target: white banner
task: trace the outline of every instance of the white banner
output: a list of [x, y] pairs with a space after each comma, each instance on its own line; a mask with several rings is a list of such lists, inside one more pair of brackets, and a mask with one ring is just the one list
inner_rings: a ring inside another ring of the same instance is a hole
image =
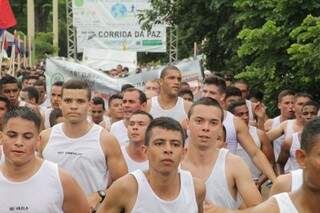
[[85, 48], [83, 54], [83, 59], [82, 64], [85, 64], [95, 69], [100, 70], [98, 69], [105, 70], [109, 70], [113, 68], [117, 68], [115, 67], [120, 64], [124, 66], [122, 67], [128, 67], [130, 71], [131, 70], [135, 70], [137, 66], [137, 53], [132, 51], [121, 51], [117, 50], [101, 49], [89, 48]]
[[[79, 79], [87, 81], [91, 87], [93, 91], [109, 95], [120, 91], [122, 85], [129, 83], [137, 87], [138, 88], [143, 89], [144, 83], [148, 80], [152, 80], [159, 79], [162, 70], [164, 66], [158, 68], [150, 71], [145, 71], [141, 73], [137, 74], [133, 74], [125, 78], [112, 78], [101, 72], [84, 65], [78, 63], [70, 62], [65, 60], [54, 58], [48, 58], [46, 61], [46, 67], [45, 76], [46, 74], [47, 91], [51, 91], [51, 86], [54, 82], [58, 81], [66, 81], [70, 79]], [[194, 59], [187, 59], [180, 62], [176, 65], [182, 72], [182, 80], [188, 82], [195, 81], [200, 81], [202, 78], [201, 74], [200, 57]]]
[[62, 81], [64, 82], [70, 79], [77, 79], [84, 80], [88, 82], [93, 91], [102, 93], [107, 94], [112, 94], [120, 91], [121, 87], [117, 79], [112, 78], [101, 72], [91, 68], [85, 65], [55, 58], [48, 58], [46, 61], [46, 66], [45, 73], [46, 77], [47, 91], [51, 91], [51, 86], [54, 82], [58, 81]]
[[137, 15], [144, 11], [142, 10], [151, 9], [151, 4], [149, 0], [78, 0], [73, 0], [73, 22], [77, 32], [77, 52], [83, 52], [83, 49], [89, 47], [106, 49], [129, 50], [143, 52], [166, 52], [166, 29], [165, 25], [159, 25], [153, 26], [150, 32], [142, 31]]
[[86, 48], [109, 49], [121, 50], [124, 51], [128, 50], [138, 52], [166, 52], [166, 28], [163, 26], [154, 26], [150, 32], [141, 30], [140, 26], [130, 26], [124, 27], [118, 26], [114, 27], [106, 26], [102, 26], [100, 27], [81, 27], [77, 28], [77, 48], [78, 52], [82, 52]]

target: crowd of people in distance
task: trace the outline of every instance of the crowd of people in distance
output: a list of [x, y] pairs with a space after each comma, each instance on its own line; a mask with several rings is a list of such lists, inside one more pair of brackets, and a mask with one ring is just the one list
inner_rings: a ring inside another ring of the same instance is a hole
[[[306, 213], [319, 211], [320, 193], [320, 130], [319, 105], [310, 94], [301, 91], [281, 90], [277, 98], [278, 116], [272, 118], [267, 115], [262, 92], [251, 88], [244, 80], [235, 80], [208, 73], [197, 89], [192, 88], [187, 82], [183, 82], [181, 72], [176, 66], [168, 65], [162, 71], [159, 79], [146, 81], [143, 90], [128, 84], [122, 86], [121, 92], [112, 95], [106, 100], [99, 93], [92, 91], [87, 82], [75, 79], [53, 82], [48, 92], [46, 87], [45, 69], [41, 66], [24, 70], [18, 77], [3, 75], [0, 82], [0, 212], [47, 212], [86, 213], [90, 212], [109, 213], [131, 212], [135, 213], [148, 212], [179, 212], [190, 213], [203, 212], [208, 213], [239, 212]], [[123, 68], [119, 66], [108, 73], [114, 78], [126, 73]]]

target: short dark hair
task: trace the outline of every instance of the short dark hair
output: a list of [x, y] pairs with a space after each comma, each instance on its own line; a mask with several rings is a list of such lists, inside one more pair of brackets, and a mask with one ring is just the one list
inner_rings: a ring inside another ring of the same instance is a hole
[[248, 83], [243, 79], [238, 79], [234, 81], [233, 85], [236, 84], [244, 84], [248, 87], [249, 87]]
[[28, 98], [30, 99], [34, 98], [37, 104], [38, 104], [40, 96], [39, 92], [35, 87], [31, 86], [27, 87], [26, 87], [22, 89], [22, 91], [27, 92]]
[[63, 114], [61, 109], [59, 108], [55, 109], [54, 109], [50, 112], [49, 119], [50, 127], [55, 126], [53, 125], [57, 124], [57, 120], [59, 117], [63, 117]]
[[8, 84], [13, 84], [13, 83], [17, 84], [18, 87], [18, 82], [16, 78], [7, 74], [8, 75], [3, 76], [0, 81], [1, 91], [3, 86], [3, 85]]
[[313, 99], [312, 95], [308, 94], [310, 93], [303, 92], [299, 92], [295, 94], [294, 98], [295, 102], [298, 98], [303, 97], [309, 98], [311, 101]]
[[53, 83], [52, 86], [55, 86], [62, 87], [64, 83], [63, 81], [57, 81]]
[[180, 72], [181, 72], [178, 67], [171, 65], [167, 65], [169, 66], [164, 67], [161, 72], [160, 77], [160, 79], [162, 79], [166, 76], [168, 71], [170, 70], [174, 70]]
[[196, 106], [200, 105], [211, 106], [218, 108], [221, 112], [221, 122], [223, 122], [224, 117], [224, 113], [222, 108], [218, 101], [215, 100], [215, 99], [208, 97], [203, 97], [193, 103], [190, 108], [189, 112], [188, 113], [188, 118], [190, 118], [193, 112], [193, 110]]
[[4, 102], [6, 106], [6, 110], [9, 111], [12, 109], [12, 106], [9, 100], [6, 96], [0, 95], [0, 102]]
[[308, 101], [303, 105], [302, 109], [306, 106], [314, 106], [316, 109], [317, 112], [319, 110], [319, 106], [318, 102], [311, 100], [309, 101]]
[[264, 96], [263, 92], [262, 92], [259, 90], [255, 88], [251, 88], [249, 92], [249, 96], [248, 94], [249, 99], [251, 98], [255, 98], [259, 101], [261, 102], [262, 101]]
[[139, 93], [139, 100], [141, 104], [147, 102], [147, 98], [144, 92], [136, 88], [130, 88], [126, 89], [123, 93], [123, 94], [127, 92], [131, 92], [135, 91]]
[[104, 111], [105, 109], [105, 104], [104, 100], [100, 97], [96, 97], [98, 96], [92, 98], [92, 103], [95, 105], [102, 105]]
[[149, 146], [151, 137], [152, 137], [152, 131], [153, 129], [158, 127], [159, 128], [167, 130], [176, 131], [180, 133], [181, 134], [182, 144], [184, 147], [185, 143], [185, 134], [184, 130], [180, 124], [179, 122], [172, 118], [168, 117], [160, 117], [151, 121], [151, 122], [148, 126], [145, 135], [145, 145], [148, 146]]
[[46, 82], [43, 80], [38, 79], [35, 83], [34, 86], [43, 86], [46, 91]]
[[205, 78], [203, 82], [204, 85], [213, 85], [217, 86], [220, 92], [220, 93], [224, 93], [226, 88], [226, 84], [224, 79], [220, 77], [216, 76], [209, 76]]
[[72, 80], [69, 80], [63, 84], [62, 89], [61, 95], [63, 98], [63, 93], [64, 89], [75, 89], [86, 90], [87, 92], [87, 96], [89, 101], [91, 98], [91, 90], [87, 82], [82, 80], [74, 79], [70, 79]]
[[233, 96], [238, 96], [242, 98], [242, 95], [240, 89], [237, 89], [239, 88], [232, 86], [228, 86], [230, 87], [226, 87], [225, 92], [225, 100], [230, 97]]
[[120, 93], [116, 93], [116, 94], [111, 95], [108, 100], [108, 106], [110, 106], [112, 101], [116, 99], [121, 99], [121, 101], [123, 97], [122, 96]]
[[245, 100], [239, 100], [241, 101], [236, 101], [231, 103], [228, 108], [227, 110], [232, 113], [234, 114], [235, 108], [241, 106], [246, 105], [246, 104]]
[[301, 136], [301, 149], [309, 153], [315, 145], [315, 144], [320, 142], [320, 140], [315, 140], [315, 137], [320, 134], [320, 117], [317, 117], [308, 123], [306, 125], [303, 129]]
[[11, 118], [21, 118], [30, 121], [34, 123], [37, 130], [38, 131], [40, 131], [41, 120], [38, 114], [32, 109], [28, 107], [22, 106], [24, 107], [17, 107], [5, 113], [3, 120], [3, 127], [4, 129], [8, 122]]
[[295, 96], [295, 92], [291, 90], [286, 89], [288, 90], [283, 90], [279, 93], [278, 98], [278, 103], [280, 103], [285, 96]]
[[191, 90], [187, 88], [183, 88], [185, 89], [180, 89], [178, 93], [178, 96], [182, 96], [186, 94], [190, 95], [192, 97], [192, 101], [194, 98], [193, 94]]
[[131, 84], [124, 84], [123, 86], [122, 84], [121, 91], [122, 92], [123, 92], [128, 89], [131, 88], [136, 88]]
[[150, 120], [151, 122], [153, 120], [153, 116], [147, 112], [146, 112], [142, 110], [137, 110], [135, 111], [134, 111], [130, 117], [130, 118], [134, 115], [146, 115]]

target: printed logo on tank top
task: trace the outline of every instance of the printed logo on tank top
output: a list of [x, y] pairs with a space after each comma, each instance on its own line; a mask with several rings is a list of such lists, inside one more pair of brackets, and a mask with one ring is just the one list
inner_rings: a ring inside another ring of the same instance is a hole
[[62, 155], [77, 156], [81, 156], [84, 154], [79, 152], [64, 151], [58, 151], [57, 153], [58, 155]]
[[23, 211], [29, 211], [30, 208], [27, 206], [18, 206], [12, 207], [13, 206], [9, 207], [9, 212], [11, 212], [16, 211], [14, 212], [18, 211], [22, 212]]

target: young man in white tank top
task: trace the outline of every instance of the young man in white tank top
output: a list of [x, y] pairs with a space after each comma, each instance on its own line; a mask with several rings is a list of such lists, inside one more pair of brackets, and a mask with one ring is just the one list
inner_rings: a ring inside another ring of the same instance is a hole
[[[258, 169], [267, 177], [272, 181], [276, 181], [276, 177], [272, 167], [263, 153], [257, 146], [250, 135], [249, 130], [246, 124], [238, 117], [229, 112], [224, 110], [224, 115], [223, 124], [226, 129], [226, 141], [228, 149], [233, 153], [236, 153], [238, 144], [242, 145]], [[205, 78], [202, 93], [202, 97], [211, 97], [219, 102], [220, 106], [225, 107], [224, 101], [226, 85], [224, 80], [215, 76]]]
[[[295, 115], [294, 112], [294, 97], [295, 93], [293, 91], [289, 90], [284, 90], [279, 93], [278, 98], [278, 108], [280, 111], [280, 115], [272, 119], [268, 119], [265, 123], [264, 125], [264, 129], [266, 132], [272, 129], [277, 127], [283, 122], [289, 119], [293, 119]], [[284, 141], [285, 137], [281, 136], [273, 141], [273, 146], [275, 158], [276, 161], [278, 158], [280, 153], [281, 145]]]
[[243, 213], [291, 213], [308, 213], [319, 212], [320, 194], [320, 163], [319, 159], [320, 153], [320, 119], [316, 118], [307, 124], [303, 130], [301, 138], [301, 149], [297, 150], [296, 154], [297, 160], [303, 170], [303, 182], [300, 188], [294, 192], [277, 194], [271, 197], [266, 201], [255, 207], [241, 211], [235, 211], [223, 209], [211, 206], [212, 211], [206, 213], [230, 213], [234, 212]]
[[159, 83], [160, 83], [160, 92], [159, 96], [155, 96], [148, 100], [147, 107], [146, 111], [148, 112], [155, 118], [163, 116], [171, 117], [183, 124], [187, 117], [187, 114], [191, 105], [191, 102], [185, 101], [180, 97], [178, 97], [178, 93], [181, 87], [181, 83], [182, 79], [181, 71], [176, 67], [171, 65], [164, 68], [161, 72]]
[[[247, 106], [245, 101], [239, 101], [237, 102], [231, 103], [228, 107], [228, 111], [229, 111], [240, 118], [248, 125], [250, 134], [254, 140], [257, 146], [261, 149], [268, 159], [271, 165], [274, 165], [274, 156], [272, 146], [264, 131], [261, 130], [253, 126], [249, 125], [249, 115]], [[241, 145], [238, 146], [237, 155], [239, 155], [246, 162], [249, 168], [254, 179], [254, 181], [255, 179], [259, 185], [263, 180], [259, 181], [261, 173], [256, 167], [248, 155], [244, 150]]]
[[96, 204], [103, 199], [105, 194], [104, 190], [107, 188], [108, 176], [111, 182], [117, 179], [127, 173], [127, 167], [124, 160], [118, 143], [114, 137], [100, 126], [90, 123], [87, 118], [91, 93], [89, 86], [86, 82], [78, 80], [70, 80], [63, 84], [62, 93], [62, 109], [64, 118], [64, 122], [41, 132], [41, 144], [39, 152], [44, 159], [58, 163], [58, 165], [67, 170], [78, 182], [86, 194], [91, 207], [95, 208]]
[[146, 95], [141, 90], [134, 88], [127, 88], [123, 93], [122, 103], [123, 113], [123, 119], [112, 124], [110, 129], [110, 133], [114, 135], [117, 139], [120, 145], [121, 146], [127, 144], [129, 140], [128, 137], [127, 131], [128, 121], [133, 112], [137, 111], [138, 110], [145, 110], [145, 108], [147, 101]]
[[[300, 148], [300, 136], [301, 132], [295, 132], [291, 137], [287, 138], [281, 147], [281, 151], [279, 157], [277, 161], [279, 171], [282, 175], [284, 172], [288, 172], [299, 168], [299, 166], [296, 160], [295, 155], [295, 151]], [[318, 104], [314, 101], [307, 101], [303, 106], [301, 110], [302, 110], [301, 117], [303, 127], [312, 120], [317, 117], [318, 110], [319, 108]], [[288, 166], [285, 171], [285, 166], [288, 161]]]
[[222, 128], [223, 110], [217, 101], [208, 97], [206, 98], [201, 98], [193, 104], [189, 113], [189, 118], [187, 123], [188, 129], [190, 132], [187, 153], [181, 165], [181, 169], [189, 170], [193, 176], [198, 178], [206, 182], [206, 199], [208, 202], [212, 202], [218, 206], [223, 207], [237, 209], [240, 204], [238, 194], [239, 194], [246, 206], [253, 206], [259, 204], [261, 201], [261, 197], [253, 181], [249, 170], [244, 161], [238, 156], [232, 154], [226, 149], [217, 149], [219, 132]]
[[48, 161], [44, 161], [36, 156], [36, 149], [39, 144], [39, 132], [41, 120], [35, 112], [26, 107], [19, 107], [12, 111], [8, 112], [5, 116], [4, 121], [4, 135], [3, 142], [4, 160], [0, 167], [0, 212], [27, 212], [40, 213], [45, 212], [86, 213], [90, 210], [83, 191], [74, 179], [66, 172], [58, 168], [57, 164]]
[[[304, 104], [312, 99], [311, 95], [310, 95], [306, 93], [297, 93], [294, 98], [294, 101], [295, 119], [290, 119], [283, 122], [277, 127], [267, 131], [267, 135], [269, 139], [269, 140], [275, 142], [277, 138], [278, 140], [283, 134], [285, 140], [289, 138], [296, 132], [301, 132], [303, 127], [303, 125], [301, 115], [301, 111], [302, 107]], [[285, 164], [285, 169], [289, 169], [289, 164]], [[279, 174], [280, 169], [278, 167], [275, 171]], [[279, 153], [280, 154], [281, 149], [280, 145]]]
[[141, 212], [147, 212], [170, 213], [175, 212], [192, 213], [203, 212], [202, 208], [205, 195], [205, 185], [199, 180], [193, 178], [189, 172], [179, 169], [179, 165], [184, 156], [185, 151], [184, 146], [184, 131], [179, 123], [174, 119], [166, 117], [161, 117], [153, 120], [147, 128], [145, 141], [149, 163], [149, 169], [144, 172], [137, 170], [116, 181], [107, 191], [108, 195], [98, 213], [107, 213], [130, 212], [134, 213]]
[[138, 169], [144, 171], [148, 169], [149, 164], [147, 158], [146, 148], [144, 144], [145, 138], [145, 134], [147, 127], [153, 119], [153, 118], [149, 113], [139, 110], [132, 114], [129, 120], [128, 127], [128, 131], [129, 143], [121, 147], [121, 150], [128, 167], [128, 172], [132, 172]]

